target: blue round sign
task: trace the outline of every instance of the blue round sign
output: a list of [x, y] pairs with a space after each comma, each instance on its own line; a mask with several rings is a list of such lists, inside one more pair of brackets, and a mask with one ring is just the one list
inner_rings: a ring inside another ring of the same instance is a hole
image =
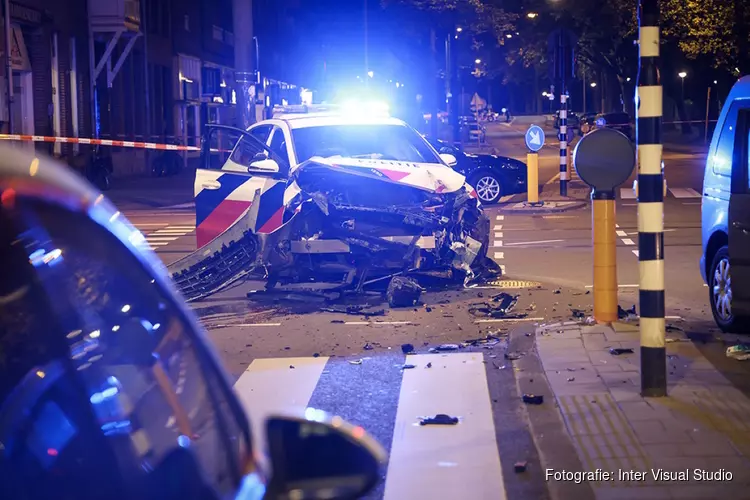
[[545, 137], [544, 132], [541, 127], [536, 125], [532, 125], [527, 131], [525, 135], [525, 142], [527, 147], [530, 151], [535, 152], [539, 151], [543, 146], [545, 141]]

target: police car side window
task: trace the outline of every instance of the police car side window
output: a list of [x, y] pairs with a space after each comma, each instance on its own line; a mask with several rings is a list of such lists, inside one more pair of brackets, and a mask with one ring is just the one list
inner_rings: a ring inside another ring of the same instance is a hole
[[271, 139], [270, 149], [283, 160], [289, 165], [290, 163], [289, 157], [287, 149], [287, 144], [283, 130], [279, 127], [274, 127], [273, 131], [273, 135]]
[[721, 176], [731, 177], [733, 153], [738, 112], [740, 107], [740, 102], [736, 101], [731, 106], [724, 122], [720, 133], [716, 151], [713, 152], [712, 163], [714, 173]]

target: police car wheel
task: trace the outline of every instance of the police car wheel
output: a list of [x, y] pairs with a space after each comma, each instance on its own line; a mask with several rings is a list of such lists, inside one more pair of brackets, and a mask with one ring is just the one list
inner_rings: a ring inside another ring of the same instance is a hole
[[750, 318], [740, 317], [735, 315], [732, 310], [732, 291], [731, 270], [728, 247], [724, 245], [716, 254], [713, 259], [708, 275], [709, 298], [712, 312], [715, 322], [724, 333], [742, 333], [746, 331]]
[[475, 181], [475, 189], [480, 201], [484, 204], [493, 204], [497, 202], [502, 195], [502, 187], [498, 177], [491, 173], [483, 173], [476, 176]]

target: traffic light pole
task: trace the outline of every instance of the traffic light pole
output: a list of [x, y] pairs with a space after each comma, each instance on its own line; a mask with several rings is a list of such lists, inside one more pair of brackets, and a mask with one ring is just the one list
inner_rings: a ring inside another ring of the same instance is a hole
[[639, 0], [639, 70], [637, 84], [636, 109], [637, 116], [636, 131], [638, 151], [638, 202], [639, 260], [640, 278], [639, 282], [641, 390], [642, 395], [648, 397], [662, 397], [667, 395], [665, 326], [665, 307], [663, 197], [664, 178], [661, 165], [662, 155], [661, 133], [662, 123], [662, 88], [660, 80], [660, 57], [659, 0]]

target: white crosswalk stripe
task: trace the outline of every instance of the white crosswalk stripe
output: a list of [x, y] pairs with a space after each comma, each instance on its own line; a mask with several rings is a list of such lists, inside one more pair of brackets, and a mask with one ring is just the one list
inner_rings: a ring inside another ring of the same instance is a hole
[[[668, 197], [671, 196], [678, 199], [698, 199], [702, 198], [701, 193], [691, 188], [668, 188]], [[625, 200], [635, 200], [637, 197], [632, 187], [622, 187], [620, 190], [620, 199]]]
[[195, 225], [170, 225], [166, 223], [135, 223], [134, 225], [145, 235], [145, 241], [141, 244], [146, 248], [156, 249], [166, 246], [182, 237], [187, 235], [195, 231]]
[[[338, 399], [348, 394], [347, 380], [357, 381], [357, 392], [365, 396], [372, 388], [361, 385], [370, 378], [359, 374], [340, 381], [336, 374], [357, 370], [364, 374], [371, 370], [383, 371], [392, 368], [397, 376], [389, 380], [387, 389], [379, 385], [378, 395], [392, 390], [392, 400], [396, 407], [387, 409], [370, 402], [348, 409], [359, 414], [357, 424], [382, 431], [384, 426], [391, 429], [379, 438], [384, 446], [390, 445], [390, 455], [384, 487], [384, 500], [394, 500], [408, 498], [488, 498], [503, 500], [507, 498], [493, 414], [490, 386], [483, 352], [463, 352], [410, 355], [402, 358], [390, 356], [364, 358], [356, 364], [338, 357], [259, 358], [254, 360], [236, 382], [234, 389], [251, 422], [254, 440], [260, 450], [266, 450], [265, 421], [271, 415], [298, 413], [313, 405], [318, 410], [329, 411], [342, 403]], [[443, 413], [460, 419], [455, 426], [420, 426], [419, 419]], [[398, 362], [403, 360], [414, 368], [402, 369]]]

